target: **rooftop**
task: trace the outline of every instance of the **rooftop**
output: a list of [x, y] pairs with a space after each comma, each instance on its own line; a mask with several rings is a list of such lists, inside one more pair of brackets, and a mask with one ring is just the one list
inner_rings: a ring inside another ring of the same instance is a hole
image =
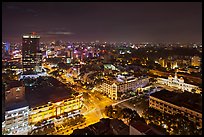
[[5, 111], [8, 111], [20, 108], [28, 106], [28, 104], [25, 100], [21, 100], [19, 101], [18, 99], [18, 101], [10, 103], [7, 103], [5, 107]]
[[85, 129], [78, 129], [74, 130], [72, 134], [70, 135], [95, 135], [93, 131], [92, 131], [87, 127], [83, 128]]
[[32, 32], [32, 33], [24, 35], [23, 34], [23, 38], [40, 38], [40, 36], [38, 34], [37, 36], [35, 32]]
[[46, 104], [49, 102], [57, 102], [66, 99], [71, 98], [72, 96], [75, 92], [70, 88], [69, 88], [65, 85], [57, 80], [51, 77], [42, 77], [41, 80], [38, 81], [38, 85], [36, 87], [26, 88], [26, 98], [28, 102], [30, 107], [34, 107]]
[[155, 97], [162, 100], [166, 101], [178, 106], [185, 107], [189, 109], [193, 110], [197, 112], [202, 113], [202, 96], [199, 94], [188, 92], [176, 93], [178, 92], [173, 92], [163, 89], [165, 90], [162, 90], [158, 92], [156, 92], [150, 95], [151, 96]]
[[119, 85], [124, 83], [127, 82], [135, 81], [140, 80], [147, 78], [147, 76], [134, 77], [134, 75], [131, 75], [127, 77], [128, 76], [120, 75], [116, 76], [118, 77], [113, 76], [115, 77], [108, 76], [104, 79], [106, 79], [106, 83], [111, 84], [115, 83], [115, 84]]
[[8, 85], [9, 85], [7, 90], [10, 90], [11, 88], [20, 87], [23, 85], [21, 81], [13, 80], [11, 81], [9, 81]]
[[129, 126], [128, 126], [125, 124], [124, 124], [122, 120], [116, 119], [112, 119], [110, 122], [110, 126], [113, 130], [114, 128], [114, 131], [116, 131], [118, 135], [129, 135]]
[[146, 134], [147, 135], [162, 135], [162, 133], [161, 133], [148, 125], [147, 124], [140, 121], [134, 121], [130, 123], [130, 126], [134, 127], [136, 129], [142, 133]]
[[[70, 135], [128, 135], [129, 133], [129, 126], [125, 125], [121, 120], [115, 119], [104, 118], [100, 119], [100, 121], [94, 124], [90, 125], [89, 126], [84, 128], [85, 129], [78, 129], [74, 130], [72, 134]], [[114, 132], [113, 130], [114, 128]]]

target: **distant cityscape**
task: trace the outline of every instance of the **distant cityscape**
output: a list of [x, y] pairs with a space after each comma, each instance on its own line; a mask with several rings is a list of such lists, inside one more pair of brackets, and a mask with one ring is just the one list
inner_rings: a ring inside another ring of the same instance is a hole
[[[181, 134], [187, 130], [189, 134], [201, 134], [202, 124], [202, 68], [201, 66], [202, 44], [154, 44], [102, 43], [98, 42], [82, 43], [66, 43], [59, 40], [48, 44], [40, 42], [40, 36], [34, 33], [22, 36], [22, 44], [17, 44], [5, 42], [2, 43], [2, 78], [3, 82], [2, 115], [2, 130], [3, 134], [28, 134], [32, 135], [43, 134], [91, 134], [95, 135], [102, 134], [118, 135], [167, 134]], [[147, 113], [150, 111], [158, 111], [158, 116], [163, 116], [163, 112], [171, 117], [180, 120], [184, 120], [184, 124], [180, 125], [175, 123], [167, 122], [167, 118], [149, 119], [153, 114]], [[97, 126], [109, 127], [103, 131]], [[193, 125], [197, 129], [191, 129]], [[190, 100], [195, 97], [195, 101]], [[138, 115], [134, 117], [134, 112]], [[182, 104], [179, 100], [182, 98]], [[120, 126], [124, 127], [120, 130]], [[163, 52], [160, 54], [156, 53]]]
[[[202, 42], [197, 42], [200, 38], [200, 16], [201, 5], [196, 3], [120, 3], [77, 3], [73, 2], [61, 3], [43, 3], [32, 2], [28, 4], [22, 2], [16, 3], [4, 3], [2, 13], [3, 17], [2, 48], [2, 135], [202, 135]], [[171, 42], [129, 42], [134, 39], [140, 41], [173, 41]]]

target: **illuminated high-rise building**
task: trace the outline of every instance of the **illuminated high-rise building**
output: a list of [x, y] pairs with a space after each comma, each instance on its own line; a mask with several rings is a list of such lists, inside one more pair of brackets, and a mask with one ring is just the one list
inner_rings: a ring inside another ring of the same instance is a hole
[[73, 50], [69, 49], [67, 52], [67, 62], [68, 64], [72, 62], [73, 58]]
[[42, 53], [41, 53], [39, 44], [40, 40], [40, 36], [39, 36], [34, 33], [33, 33], [29, 35], [23, 35], [22, 40], [22, 60], [23, 70], [23, 74], [26, 75], [37, 74], [38, 72], [42, 72]]

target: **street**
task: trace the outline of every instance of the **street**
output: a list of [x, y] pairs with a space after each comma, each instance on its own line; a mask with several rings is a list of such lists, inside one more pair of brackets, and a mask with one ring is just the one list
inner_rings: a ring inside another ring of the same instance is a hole
[[[73, 131], [74, 130], [78, 128], [79, 129], [86, 127], [99, 121], [100, 121], [101, 118], [107, 118], [107, 116], [105, 116], [104, 111], [105, 107], [111, 105], [115, 106], [116, 105], [123, 107], [126, 107], [137, 111], [140, 116], [142, 115], [143, 110], [145, 110], [148, 106], [148, 97], [144, 97], [144, 95], [136, 96], [131, 97], [123, 100], [118, 101], [112, 100], [106, 96], [105, 96], [101, 94], [97, 91], [84, 89], [84, 88], [78, 86], [74, 88], [71, 88], [77, 92], [83, 93], [85, 95], [83, 101], [83, 106], [81, 110], [81, 114], [85, 117], [85, 122], [83, 123], [78, 124], [74, 126], [66, 126], [66, 127], [59, 125], [61, 127], [58, 131], [56, 128], [55, 132], [51, 133], [52, 134], [61, 134], [68, 135], [72, 133]], [[65, 74], [61, 74], [57, 79], [63, 83], [70, 86], [70, 84], [74, 84], [71, 78], [67, 77]], [[53, 71], [51, 68], [49, 69], [52, 71]]]

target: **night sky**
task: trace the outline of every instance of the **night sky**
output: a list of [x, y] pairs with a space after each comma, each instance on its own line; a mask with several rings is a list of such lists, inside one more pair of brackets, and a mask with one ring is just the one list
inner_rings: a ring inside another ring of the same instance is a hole
[[63, 40], [70, 41], [78, 41], [89, 42], [98, 40], [104, 42], [104, 41], [111, 42], [189, 42], [202, 42], [202, 2], [189, 3], [185, 2], [180, 3], [176, 2], [172, 3], [164, 2], [163, 3], [149, 2], [141, 3], [143, 2], [131, 2], [126, 3], [118, 2], [77, 2], [73, 3], [69, 2], [42, 2], [44, 3], [36, 2], [15, 2], [4, 3], [2, 5], [2, 40], [10, 42], [21, 42], [22, 35], [34, 31], [40, 35], [43, 41]]

